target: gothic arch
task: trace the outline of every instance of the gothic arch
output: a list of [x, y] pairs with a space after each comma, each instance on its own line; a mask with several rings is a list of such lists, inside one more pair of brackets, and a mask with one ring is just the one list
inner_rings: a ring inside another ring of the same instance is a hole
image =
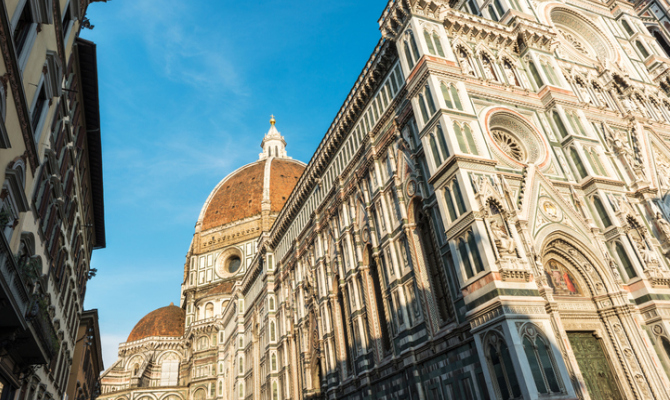
[[558, 231], [552, 234], [548, 235], [541, 247], [542, 261], [546, 271], [548, 267], [548, 262], [553, 259], [560, 260], [567, 269], [569, 269], [582, 285], [583, 295], [587, 297], [592, 297], [608, 293], [618, 293], [620, 289], [612, 273], [605, 268], [599, 261], [602, 258], [593, 253], [590, 249], [579, 240], [574, 237], [563, 232]]

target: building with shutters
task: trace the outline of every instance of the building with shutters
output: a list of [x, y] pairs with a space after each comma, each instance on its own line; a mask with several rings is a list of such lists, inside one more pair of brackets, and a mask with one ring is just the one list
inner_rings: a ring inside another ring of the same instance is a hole
[[80, 30], [88, 23], [85, 17], [88, 6], [96, 0], [8, 0], [0, 2], [0, 180], [2, 187], [0, 194], [0, 400], [59, 400], [67, 398], [67, 386], [76, 345], [93, 250], [105, 247], [105, 234], [101, 143], [96, 52], [96, 45], [79, 37]]
[[119, 350], [119, 360], [103, 376], [101, 397], [106, 400], [303, 399], [668, 399], [670, 391], [670, 63], [668, 4], [660, 1], [639, 1], [403, 0], [389, 2], [378, 21], [382, 37], [307, 166], [287, 160], [283, 141], [265, 139], [262, 159], [235, 172], [217, 187], [204, 206], [185, 262], [181, 305], [169, 307], [171, 330], [157, 319], [145, 333], [143, 319]]

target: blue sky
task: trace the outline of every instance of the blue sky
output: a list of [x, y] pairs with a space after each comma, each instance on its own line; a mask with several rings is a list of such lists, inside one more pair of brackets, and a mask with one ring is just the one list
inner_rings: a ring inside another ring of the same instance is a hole
[[231, 171], [257, 159], [271, 113], [277, 117], [277, 127], [287, 140], [289, 155], [307, 163], [380, 38], [377, 22], [386, 0], [341, 0], [337, 1], [275, 0], [238, 1], [222, 0], [115, 0], [90, 6], [88, 16], [96, 28], [83, 31], [81, 37], [97, 42], [102, 122], [107, 249], [94, 251], [92, 265], [99, 273], [89, 283], [84, 307], [99, 309], [104, 362], [107, 369], [116, 359], [118, 342], [125, 341], [132, 327], [147, 313], [172, 302], [179, 304], [184, 262], [200, 209], [213, 187]]

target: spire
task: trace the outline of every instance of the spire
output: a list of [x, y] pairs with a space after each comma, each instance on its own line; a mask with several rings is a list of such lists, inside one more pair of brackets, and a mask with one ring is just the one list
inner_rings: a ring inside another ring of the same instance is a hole
[[259, 154], [259, 159], [261, 160], [272, 157], [277, 158], [288, 158], [286, 151], [286, 143], [283, 137], [276, 127], [276, 120], [273, 114], [270, 120], [270, 129], [265, 135], [261, 145], [263, 152]]

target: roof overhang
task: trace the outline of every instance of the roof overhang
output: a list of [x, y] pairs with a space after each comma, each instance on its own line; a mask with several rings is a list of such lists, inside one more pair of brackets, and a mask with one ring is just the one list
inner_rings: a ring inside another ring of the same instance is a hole
[[104, 201], [101, 132], [97, 62], [97, 51], [95, 43], [77, 37], [77, 48], [81, 78], [84, 113], [86, 122], [86, 129], [88, 148], [87, 154], [89, 163], [95, 238], [94, 243], [94, 249], [106, 248], [106, 238], [104, 212]]

